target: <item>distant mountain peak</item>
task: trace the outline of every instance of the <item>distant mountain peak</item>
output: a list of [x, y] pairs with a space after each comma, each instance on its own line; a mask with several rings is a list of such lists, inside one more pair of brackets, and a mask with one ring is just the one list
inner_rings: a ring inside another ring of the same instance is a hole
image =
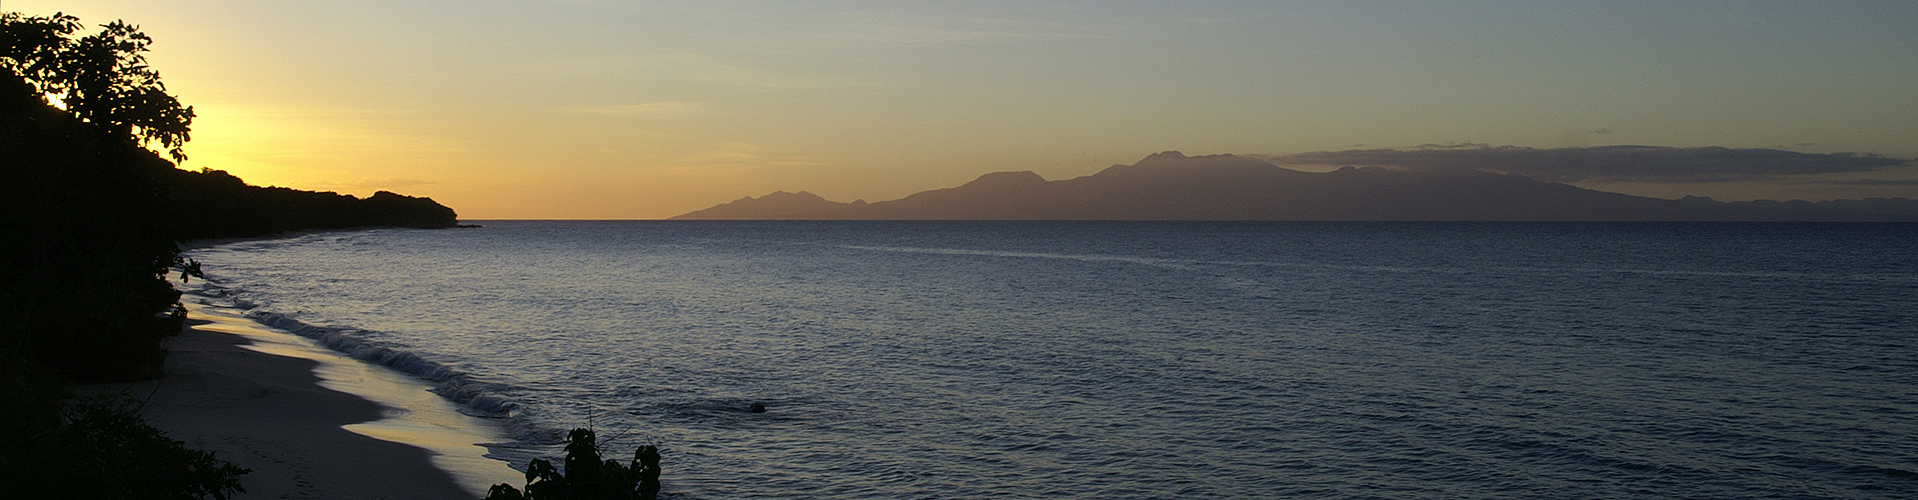
[[1173, 150], [1175, 151], [1165, 151], [1147, 156], [1143, 161], [1160, 160], [1174, 160], [1187, 158], [1184, 154], [1179, 151]]
[[1749, 202], [1723, 203], [1701, 197], [1672, 200], [1623, 195], [1465, 168], [1431, 168], [1343, 167], [1333, 172], [1313, 173], [1287, 169], [1255, 157], [1225, 154], [1188, 156], [1178, 151], [1162, 151], [1130, 165], [1114, 165], [1095, 174], [1052, 182], [1031, 171], [987, 173], [959, 187], [929, 190], [890, 201], [837, 203], [806, 192], [775, 192], [759, 198], [747, 198], [675, 217], [681, 219], [988, 220], [1331, 220], [1456, 221], [1535, 220], [1563, 221], [1756, 220], [1918, 220], [1918, 201], [1901, 200], [1812, 203]]
[[756, 198], [749, 196], [727, 203], [703, 210], [683, 215], [675, 218], [723, 219], [807, 218], [816, 213], [829, 211], [848, 206], [862, 205], [865, 203], [851, 204], [831, 202], [813, 193], [802, 191], [794, 193], [781, 190]]
[[1134, 165], [1169, 163], [1200, 164], [1226, 162], [1236, 163], [1253, 162], [1266, 164], [1270, 163], [1258, 159], [1230, 154], [1220, 154], [1188, 156], [1178, 151], [1166, 151], [1146, 156]]
[[796, 193], [787, 192], [783, 191], [776, 191], [760, 198], [760, 200], [777, 199], [800, 200], [806, 201], [817, 200], [824, 201], [824, 198], [812, 193], [805, 191], [800, 191]]
[[1177, 151], [1167, 151], [1150, 155], [1131, 165], [1115, 164], [1092, 176], [1110, 179], [1142, 176], [1153, 177], [1210, 177], [1240, 174], [1264, 174], [1294, 172], [1257, 158], [1227, 154], [1187, 156]]
[[962, 186], [962, 188], [1002, 187], [1013, 186], [1042, 184], [1047, 182], [1043, 177], [1036, 173], [1029, 171], [1010, 171], [1006, 172], [997, 172], [985, 174]]

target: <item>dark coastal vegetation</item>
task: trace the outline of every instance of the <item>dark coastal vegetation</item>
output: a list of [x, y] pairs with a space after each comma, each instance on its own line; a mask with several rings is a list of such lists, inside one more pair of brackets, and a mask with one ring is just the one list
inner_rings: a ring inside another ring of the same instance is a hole
[[603, 457], [595, 434], [591, 429], [575, 428], [568, 435], [563, 470], [555, 468], [548, 460], [531, 459], [525, 472], [526, 482], [523, 489], [502, 483], [491, 487], [485, 500], [654, 500], [660, 489], [660, 454], [655, 446], [645, 445], [637, 448], [633, 459], [626, 463]]
[[[161, 341], [179, 332], [186, 316], [165, 276], [175, 271], [194, 276], [199, 267], [180, 258], [179, 242], [195, 239], [270, 235], [293, 230], [375, 226], [448, 227], [455, 225], [455, 212], [430, 200], [382, 192], [365, 199], [342, 194], [250, 186], [221, 170], [184, 171], [173, 162], [182, 161], [195, 111], [169, 94], [143, 56], [152, 40], [135, 26], [116, 21], [84, 36], [79, 19], [61, 14], [46, 17], [0, 14], [0, 176], [10, 188], [0, 206], [6, 239], [0, 254], [8, 269], [0, 283], [0, 385], [8, 405], [0, 421], [0, 483], [14, 487], [48, 484], [47, 497], [114, 498], [223, 498], [239, 488], [234, 478], [246, 471], [183, 448], [138, 421], [136, 406], [119, 402], [70, 403], [67, 384], [159, 378], [165, 354]], [[166, 491], [113, 489], [121, 478], [134, 489], [168, 485]]]
[[265, 236], [297, 230], [342, 229], [360, 227], [444, 228], [456, 225], [455, 211], [428, 198], [413, 197], [382, 191], [364, 199], [344, 194], [247, 185], [241, 179], [221, 170], [205, 170], [195, 173], [175, 169], [171, 188], [180, 231], [189, 239]]

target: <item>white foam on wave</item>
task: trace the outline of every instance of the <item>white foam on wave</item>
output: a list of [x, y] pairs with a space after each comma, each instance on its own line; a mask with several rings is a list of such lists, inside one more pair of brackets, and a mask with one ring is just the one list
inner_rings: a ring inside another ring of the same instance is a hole
[[[491, 451], [485, 455], [489, 460], [502, 460], [517, 469], [522, 462], [523, 449], [539, 446], [562, 433], [539, 426], [518, 412], [520, 403], [498, 396], [488, 389], [490, 385], [454, 368], [423, 358], [415, 353], [378, 344], [364, 337], [369, 332], [360, 329], [317, 326], [305, 323], [281, 313], [272, 311], [265, 305], [241, 298], [239, 294], [216, 283], [203, 280], [192, 284], [175, 283], [176, 288], [199, 300], [203, 306], [221, 309], [223, 313], [246, 319], [268, 330], [292, 335], [310, 341], [314, 346], [368, 365], [389, 369], [415, 381], [461, 415], [484, 420], [499, 428], [499, 437], [469, 444], [483, 446]], [[378, 435], [354, 430], [381, 439], [394, 440], [432, 449], [424, 443], [404, 441], [408, 432], [380, 431], [378, 426], [371, 426]], [[385, 400], [348, 390], [356, 395], [387, 404]], [[387, 396], [386, 400], [401, 401]]]
[[429, 392], [431, 385], [409, 374], [352, 359], [308, 337], [296, 335], [289, 330], [251, 320], [242, 311], [208, 299], [208, 295], [193, 293], [202, 301], [186, 303], [191, 315], [211, 324], [197, 327], [246, 337], [251, 343], [244, 348], [269, 354], [313, 360], [318, 363], [313, 370], [320, 378], [319, 385], [377, 403], [389, 409], [379, 420], [341, 426], [346, 430], [378, 439], [410, 445], [427, 450], [434, 466], [449, 473], [466, 490], [480, 496], [493, 484], [516, 481], [512, 469], [490, 455], [486, 444], [504, 439], [505, 429], [492, 419], [479, 418], [460, 411], [458, 406]]

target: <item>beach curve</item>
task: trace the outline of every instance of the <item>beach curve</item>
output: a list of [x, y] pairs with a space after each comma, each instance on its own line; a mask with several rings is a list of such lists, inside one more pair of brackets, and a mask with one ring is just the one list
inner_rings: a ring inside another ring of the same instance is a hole
[[144, 415], [150, 424], [193, 448], [214, 452], [218, 457], [254, 471], [240, 478], [247, 491], [234, 498], [364, 498], [417, 499], [479, 498], [491, 484], [520, 482], [521, 477], [504, 462], [487, 458], [481, 443], [505, 440], [498, 424], [459, 413], [453, 403], [427, 391], [432, 385], [386, 367], [368, 364], [314, 344], [311, 340], [256, 323], [234, 310], [188, 302], [190, 326], [166, 344], [169, 351], [165, 378], [128, 384], [104, 384], [85, 388], [92, 393], [123, 391], [145, 401]]

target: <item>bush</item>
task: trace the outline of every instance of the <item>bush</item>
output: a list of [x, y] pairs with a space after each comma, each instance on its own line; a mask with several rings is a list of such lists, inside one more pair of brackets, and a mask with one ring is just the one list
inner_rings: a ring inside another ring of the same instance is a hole
[[5, 484], [9, 498], [135, 499], [229, 499], [232, 494], [244, 491], [237, 478], [252, 471], [217, 459], [211, 452], [190, 449], [142, 421], [138, 414], [139, 405], [131, 397], [117, 395], [82, 399], [59, 407], [57, 418], [32, 418], [28, 415], [15, 415], [0, 432], [0, 484]]
[[528, 464], [524, 491], [503, 483], [490, 488], [487, 500], [654, 500], [659, 490], [660, 456], [655, 445], [639, 446], [630, 464], [622, 464], [616, 460], [604, 460], [599, 450], [596, 436], [591, 430], [580, 428], [571, 431], [567, 438], [565, 471], [556, 470], [548, 460], [534, 459]]

